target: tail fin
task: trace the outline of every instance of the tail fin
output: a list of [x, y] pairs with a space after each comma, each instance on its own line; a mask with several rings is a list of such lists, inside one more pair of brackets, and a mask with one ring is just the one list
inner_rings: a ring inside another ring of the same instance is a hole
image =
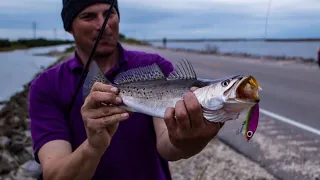
[[83, 87], [83, 99], [85, 99], [90, 93], [92, 87], [95, 82], [100, 82], [106, 84], [111, 84], [107, 79], [102, 71], [96, 62], [93, 60], [90, 65], [90, 67], [87, 75], [84, 82]]

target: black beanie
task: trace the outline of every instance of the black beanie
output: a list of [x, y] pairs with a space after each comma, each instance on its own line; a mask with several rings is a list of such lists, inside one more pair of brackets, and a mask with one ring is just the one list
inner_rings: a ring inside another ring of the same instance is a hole
[[[64, 28], [66, 31], [70, 30], [73, 19], [84, 9], [93, 4], [98, 3], [107, 3], [111, 4], [112, 2], [112, 0], [63, 0], [63, 8], [61, 12], [61, 16], [63, 21]], [[120, 14], [119, 12], [117, 0], [115, 0], [114, 9], [115, 7], [120, 19]]]

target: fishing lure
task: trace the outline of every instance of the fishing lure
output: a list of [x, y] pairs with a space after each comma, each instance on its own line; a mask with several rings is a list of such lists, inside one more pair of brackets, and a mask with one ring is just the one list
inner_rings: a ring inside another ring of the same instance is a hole
[[244, 136], [247, 141], [248, 141], [252, 138], [256, 131], [258, 126], [259, 118], [259, 103], [256, 103], [256, 104], [250, 108], [247, 115], [245, 120], [243, 122], [241, 127], [238, 131], [238, 134], [240, 134]]

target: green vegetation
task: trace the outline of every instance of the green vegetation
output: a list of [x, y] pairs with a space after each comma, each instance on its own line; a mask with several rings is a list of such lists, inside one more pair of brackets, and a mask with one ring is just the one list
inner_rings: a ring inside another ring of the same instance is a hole
[[73, 52], [75, 48], [76, 47], [72, 46], [68, 48], [63, 52], [70, 53], [68, 52]]
[[119, 38], [120, 41], [123, 42], [130, 44], [141, 45], [150, 45], [149, 43], [137, 40], [133, 38], [128, 38], [124, 36], [124, 35], [120, 33]]
[[74, 41], [66, 40], [49, 40], [41, 38], [37, 39], [20, 39], [16, 41], [10, 41], [7, 39], [0, 39], [0, 51], [9, 51], [17, 49], [25, 49], [35, 47], [51, 46], [55, 45], [68, 44], [72, 44], [73, 42]]

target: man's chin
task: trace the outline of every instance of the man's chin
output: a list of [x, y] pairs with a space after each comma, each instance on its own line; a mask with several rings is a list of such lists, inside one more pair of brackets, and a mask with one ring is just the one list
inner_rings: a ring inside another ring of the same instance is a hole
[[96, 49], [97, 52], [102, 52], [100, 53], [107, 52], [109, 53], [114, 51], [115, 49], [116, 51], [116, 45], [101, 44], [99, 44]]
[[[104, 43], [99, 43], [95, 50], [94, 56], [96, 57], [100, 57], [107, 56], [111, 54], [117, 49], [117, 45], [112, 45]], [[86, 51], [89, 53], [91, 53], [93, 46], [94, 45], [90, 46], [87, 45]]]
[[109, 49], [107, 50], [96, 50], [94, 56], [97, 57], [101, 57], [110, 55], [115, 51], [110, 49], [109, 51]]
[[99, 43], [97, 47], [97, 50], [102, 51], [111, 51], [115, 50], [117, 45], [115, 44], [101, 43]]

